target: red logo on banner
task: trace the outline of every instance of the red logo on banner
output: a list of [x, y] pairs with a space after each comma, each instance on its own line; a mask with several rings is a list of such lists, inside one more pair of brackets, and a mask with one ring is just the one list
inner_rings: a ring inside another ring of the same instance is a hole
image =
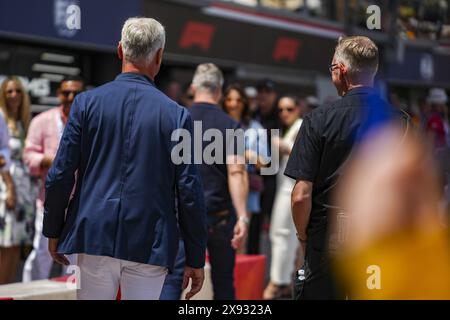
[[213, 36], [215, 31], [215, 27], [213, 25], [204, 23], [190, 21], [185, 25], [182, 36], [178, 45], [182, 48], [189, 48], [195, 46], [197, 46], [204, 51], [208, 51], [210, 47]]
[[297, 59], [298, 55], [298, 51], [300, 47], [300, 42], [298, 39], [285, 37], [281, 37], [277, 39], [275, 48], [273, 54], [273, 59], [278, 62], [282, 60], [287, 60], [293, 63], [295, 63]]

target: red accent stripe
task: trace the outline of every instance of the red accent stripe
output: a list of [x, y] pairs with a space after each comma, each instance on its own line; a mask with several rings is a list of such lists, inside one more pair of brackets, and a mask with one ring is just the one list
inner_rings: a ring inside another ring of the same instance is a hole
[[60, 276], [62, 277], [57, 277], [49, 279], [52, 281], [61, 282], [67, 282], [67, 279], [70, 277], [68, 276]]
[[272, 19], [295, 24], [303, 26], [311, 27], [328, 31], [336, 32], [341, 33], [345, 30], [342, 28], [333, 27], [313, 22], [300, 21], [300, 20], [288, 17], [281, 17], [274, 15], [262, 12], [257, 12], [251, 9], [243, 8], [238, 8], [225, 4], [220, 3], [216, 3], [209, 6], [228, 10], [236, 12], [249, 14], [260, 17]]

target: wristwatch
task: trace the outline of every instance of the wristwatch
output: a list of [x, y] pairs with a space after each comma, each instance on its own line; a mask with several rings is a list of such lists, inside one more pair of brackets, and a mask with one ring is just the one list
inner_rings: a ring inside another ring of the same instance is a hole
[[297, 239], [302, 243], [306, 243], [307, 241], [307, 239], [302, 239], [298, 233], [296, 233]]
[[250, 219], [246, 216], [240, 216], [238, 220], [243, 222], [248, 225], [249, 225], [250, 221]]

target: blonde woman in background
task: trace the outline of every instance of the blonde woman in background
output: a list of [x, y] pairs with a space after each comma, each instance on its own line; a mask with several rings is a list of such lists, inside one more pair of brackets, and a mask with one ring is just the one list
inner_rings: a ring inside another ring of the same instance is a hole
[[30, 99], [21, 82], [17, 77], [7, 77], [0, 86], [0, 107], [9, 131], [9, 147], [11, 155], [11, 164], [8, 170], [4, 170], [0, 175], [0, 249], [1, 253], [0, 274], [0, 284], [13, 282], [15, 277], [20, 257], [20, 244], [31, 244], [32, 228], [34, 221], [34, 215], [35, 199], [28, 169], [23, 163], [22, 154], [24, 143], [31, 117], [30, 106]]

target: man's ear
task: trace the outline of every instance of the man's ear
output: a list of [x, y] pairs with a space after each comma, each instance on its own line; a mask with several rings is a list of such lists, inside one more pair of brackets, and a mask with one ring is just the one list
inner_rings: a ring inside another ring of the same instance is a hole
[[123, 50], [121, 42], [119, 42], [117, 48], [117, 54], [119, 59], [122, 60], [123, 60]]
[[222, 96], [222, 90], [221, 88], [217, 88], [216, 93], [216, 98], [219, 102], [221, 100]]
[[156, 54], [156, 59], [157, 65], [161, 65], [162, 64], [163, 52], [163, 48], [162, 48], [158, 49], [158, 50]]
[[339, 66], [339, 68], [341, 72], [343, 75], [347, 75], [348, 72], [346, 66], [340, 63]]

